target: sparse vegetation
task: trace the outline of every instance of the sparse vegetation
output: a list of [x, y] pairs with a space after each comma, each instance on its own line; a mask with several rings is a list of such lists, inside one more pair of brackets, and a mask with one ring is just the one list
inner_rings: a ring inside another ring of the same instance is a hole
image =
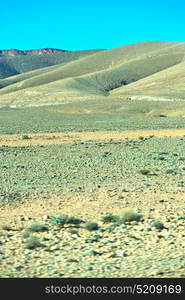
[[51, 219], [52, 224], [59, 225], [71, 224], [78, 225], [82, 222], [84, 222], [79, 218], [78, 218], [71, 216], [66, 215], [62, 215], [60, 216], [52, 216]]
[[11, 231], [12, 229], [12, 227], [8, 224], [3, 224], [1, 225], [1, 229], [2, 229], [6, 231]]
[[22, 135], [21, 138], [23, 140], [27, 140], [32, 138], [27, 135]]
[[138, 213], [131, 209], [125, 209], [122, 213], [120, 217], [120, 223], [122, 223], [136, 221], [138, 222], [141, 221], [142, 217], [142, 214]]
[[182, 217], [178, 217], [178, 220], [185, 220], [185, 216], [180, 216]]
[[171, 174], [175, 175], [177, 173], [176, 170], [172, 169], [167, 169], [166, 172], [166, 174]]
[[26, 229], [22, 234], [22, 238], [23, 240], [29, 238], [30, 236], [30, 231], [29, 233]]
[[97, 223], [95, 222], [87, 222], [84, 227], [86, 229], [90, 231], [98, 230], [98, 228], [99, 228]]
[[25, 248], [28, 249], [34, 249], [40, 247], [44, 247], [45, 245], [41, 243], [39, 238], [36, 236], [31, 236], [27, 238], [24, 243], [25, 243]]
[[48, 231], [48, 227], [43, 224], [38, 223], [34, 223], [32, 224], [26, 228], [27, 231], [32, 232], [41, 232]]
[[79, 234], [77, 229], [73, 228], [69, 228], [68, 231], [69, 233], [78, 235]]
[[101, 218], [101, 220], [104, 224], [105, 223], [111, 223], [118, 222], [119, 221], [119, 217], [111, 214], [108, 214], [104, 216]]
[[106, 228], [106, 231], [109, 232], [113, 232], [118, 225], [120, 225], [120, 218], [118, 217], [116, 224], [115, 222], [110, 224], [110, 226]]
[[159, 230], [163, 230], [165, 227], [163, 223], [162, 222], [158, 220], [155, 220], [151, 223], [152, 227], [153, 227]]

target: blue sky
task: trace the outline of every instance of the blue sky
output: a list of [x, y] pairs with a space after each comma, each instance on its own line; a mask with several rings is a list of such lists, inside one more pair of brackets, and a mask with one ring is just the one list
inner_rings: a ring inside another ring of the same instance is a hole
[[0, 49], [6, 49], [15, 48], [24, 50], [48, 47], [58, 48], [70, 50], [93, 49], [98, 48], [111, 48], [142, 41], [156, 40], [167, 41], [185, 41], [185, 0], [131, 0], [127, 1], [121, 0], [50, 0], [32, 0], [28, 1], [24, 0], [6, 0], [1, 2], [0, 9]]

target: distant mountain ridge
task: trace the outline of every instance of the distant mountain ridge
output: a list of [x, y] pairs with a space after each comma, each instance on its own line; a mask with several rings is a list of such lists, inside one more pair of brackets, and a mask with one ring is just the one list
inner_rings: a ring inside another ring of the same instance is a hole
[[185, 100], [185, 79], [184, 75], [185, 65], [185, 42], [173, 42], [147, 41], [110, 49], [102, 50], [92, 50], [63, 52], [46, 55], [27, 55], [11, 57], [5, 56], [0, 58], [0, 105], [28, 106], [41, 105], [81, 101], [85, 101], [96, 98], [113, 99], [113, 100], [120, 99], [136, 99], [144, 97], [144, 99], [160, 99]]
[[12, 48], [14, 49], [6, 49], [0, 50], [0, 56], [11, 56], [28, 55], [37, 55], [48, 54], [52, 54], [60, 52], [68, 52], [70, 51], [61, 49], [53, 48], [45, 48], [29, 50], [22, 50], [16, 49]]
[[24, 51], [12, 48], [8, 50], [0, 50], [0, 79], [19, 74], [31, 71], [36, 69], [43, 68], [59, 64], [63, 64], [80, 58], [86, 56], [96, 53], [103, 50], [99, 49], [91, 50], [69, 51], [55, 48], [46, 48], [31, 50], [26, 50]]

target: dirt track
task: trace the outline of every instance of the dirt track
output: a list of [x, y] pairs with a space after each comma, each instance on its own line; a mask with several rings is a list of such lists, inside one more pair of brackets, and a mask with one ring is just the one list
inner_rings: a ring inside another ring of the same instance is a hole
[[128, 138], [132, 139], [142, 137], [150, 136], [154, 136], [159, 138], [164, 137], [170, 137], [185, 136], [185, 129], [165, 129], [163, 130], [148, 130], [124, 131], [120, 132], [114, 131], [104, 132], [106, 131], [90, 132], [80, 132], [58, 133], [50, 133], [26, 134], [30, 139], [23, 139], [21, 135], [0, 135], [0, 145], [11, 146], [13, 147], [18, 146], [28, 146], [55, 145], [71, 143], [77, 141], [84, 140], [82, 141], [91, 140], [117, 139], [123, 139]]

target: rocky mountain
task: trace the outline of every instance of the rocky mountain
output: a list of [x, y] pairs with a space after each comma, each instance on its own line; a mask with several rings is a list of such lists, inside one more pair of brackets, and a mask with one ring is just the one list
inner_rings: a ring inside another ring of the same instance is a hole
[[28, 55], [37, 55], [48, 54], [52, 54], [60, 52], [67, 52], [69, 51], [65, 50], [54, 48], [41, 48], [43, 49], [26, 50], [12, 49], [8, 49], [0, 50], [0, 56], [11, 56]]

